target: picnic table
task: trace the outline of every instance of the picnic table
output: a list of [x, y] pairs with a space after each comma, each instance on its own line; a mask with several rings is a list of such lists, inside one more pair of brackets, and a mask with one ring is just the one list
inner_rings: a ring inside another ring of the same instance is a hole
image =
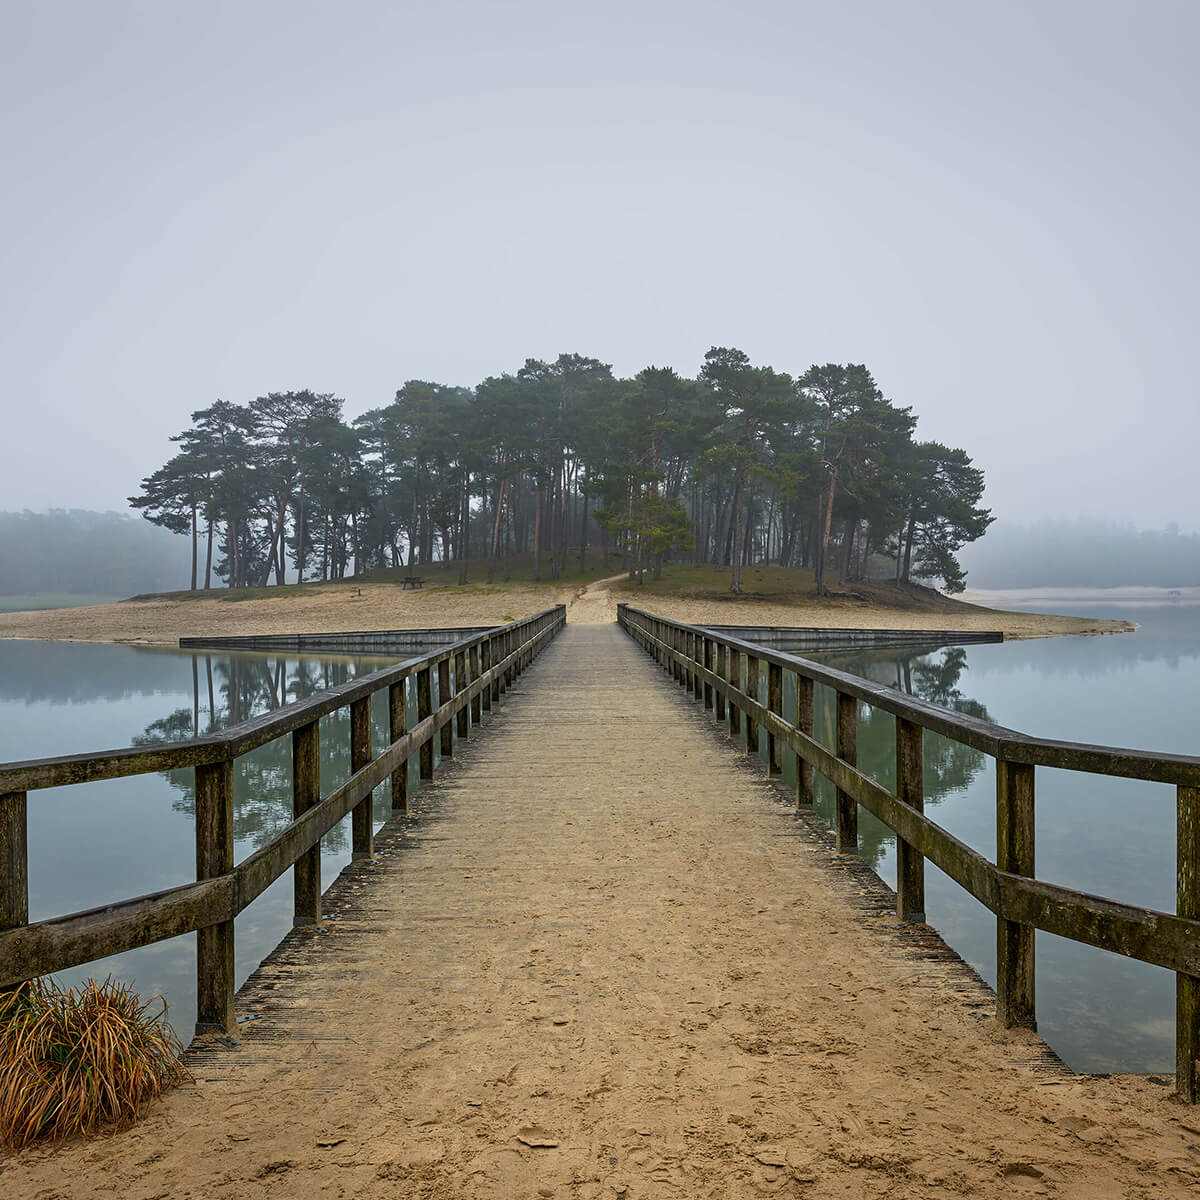
[[423, 577], [417, 577], [410, 576], [402, 578], [402, 590], [419, 589], [423, 587]]

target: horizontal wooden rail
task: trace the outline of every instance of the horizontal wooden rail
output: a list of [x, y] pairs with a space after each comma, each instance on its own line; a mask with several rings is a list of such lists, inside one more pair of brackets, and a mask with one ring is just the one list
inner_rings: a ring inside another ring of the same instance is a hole
[[[689, 626], [619, 604], [618, 623], [675, 678], [695, 680], [694, 694], [721, 719], [728, 707], [730, 733], [742, 736], [748, 753], [756, 753], [760, 726], [768, 735], [768, 772], [776, 770], [775, 747], [782, 744], [797, 757], [797, 809], [812, 808], [812, 770], [831, 780], [840, 798], [835, 811], [838, 849], [856, 849], [856, 809], [859, 804], [896, 833], [898, 852], [897, 908], [900, 918], [924, 920], [924, 860], [929, 860], [997, 916], [997, 1017], [1004, 1025], [1036, 1028], [1033, 930], [1038, 929], [1174, 971], [1177, 977], [1177, 1089], [1188, 1102], [1200, 1100], [1200, 823], [1200, 759], [1039, 739], [963, 716], [803, 658], [744, 641], [711, 628]], [[1178, 817], [1178, 913], [1163, 913], [1034, 879], [1033, 771], [1039, 765], [1177, 784]], [[997, 861], [993, 863], [925, 815], [920, 748], [924, 729], [985, 752], [997, 760]], [[858, 703], [870, 704], [897, 717], [897, 795], [858, 770], [854, 762]], [[837, 748], [831, 751], [813, 737], [812, 687], [817, 682], [832, 689], [838, 699]], [[796, 720], [783, 717], [779, 686], [772, 674], [765, 705], [758, 685], [763, 663], [797, 678]]]
[[[198, 1031], [233, 1030], [233, 925], [235, 917], [291, 866], [297, 871], [297, 924], [320, 914], [320, 839], [351, 812], [360, 814], [359, 839], [369, 827], [371, 794], [383, 781], [406, 775], [409, 758], [425, 752], [442, 733], [482, 717], [565, 624], [565, 606], [560, 606], [381, 670], [274, 713], [239, 724], [217, 735], [144, 751], [122, 750], [0, 766], [0, 851], [14, 845], [13, 862], [0, 884], [0, 925], [0, 988], [192, 931], [198, 931]], [[27, 862], [25, 848], [25, 791], [33, 788], [183, 767], [197, 767], [197, 881], [78, 913], [27, 924]], [[296, 747], [293, 786], [304, 799], [291, 823], [235, 867], [233, 861], [231, 764], [238, 756], [289, 733]], [[321, 717], [346, 706], [363, 705], [381, 688], [388, 688], [391, 740], [376, 756], [369, 753], [369, 726], [351, 729], [357, 741], [351, 777], [323, 797], [316, 793], [316, 726]], [[455, 687], [439, 689], [437, 704], [405, 730], [407, 679], [416, 678], [419, 705], [431, 676], [453, 659]], [[407, 806], [407, 779], [401, 794], [392, 796], [394, 811]]]

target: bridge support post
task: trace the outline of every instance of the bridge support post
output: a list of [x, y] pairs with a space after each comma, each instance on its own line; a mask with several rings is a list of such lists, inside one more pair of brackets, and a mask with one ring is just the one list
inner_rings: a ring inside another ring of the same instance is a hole
[[[798, 730], [811, 738], [814, 731], [814, 685], [812, 680], [797, 673], [796, 680], [797, 691], [795, 724]], [[814, 803], [814, 768], [801, 755], [797, 755], [796, 810], [811, 810]]]
[[[897, 716], [896, 723], [896, 798], [917, 812], [924, 811], [923, 754], [923, 727]], [[924, 858], [912, 845], [897, 836], [897, 917], [903, 921], [923, 922], [925, 918], [925, 885]]]
[[[352, 702], [350, 711], [351, 773], [355, 773], [368, 765], [372, 759], [370, 700], [369, 696]], [[374, 851], [373, 804], [372, 795], [368, 794], [352, 809], [352, 859], [372, 859]]]
[[[782, 667], [774, 663], [768, 663], [768, 710], [776, 716], [782, 716]], [[768, 773], [774, 775], [782, 773], [782, 760], [780, 748], [776, 735], [768, 730]]]
[[[485, 637], [480, 646], [480, 666], [483, 673], [490, 672], [493, 664], [492, 655], [492, 637]], [[493, 679], [484, 689], [481, 696], [482, 706], [482, 711], [490, 713], [493, 700], [498, 695], [496, 683]]]
[[[1000, 870], [1029, 877], [1035, 875], [1034, 765], [1016, 763], [998, 758], [996, 764], [997, 808], [997, 866]], [[1033, 927], [997, 917], [997, 1019], [1004, 1028], [1023, 1027], [1036, 1031], [1035, 975], [1035, 931]]]
[[[392, 684], [389, 688], [389, 734], [390, 740], [393, 744], [407, 734], [407, 678]], [[391, 806], [393, 812], [407, 811], [408, 760], [406, 757], [391, 775]]]
[[[479, 644], [470, 646], [469, 655], [469, 665], [470, 681], [473, 685], [479, 680], [481, 673], [480, 661], [481, 655], [481, 648]], [[483, 693], [477, 688], [470, 703], [470, 715], [471, 723], [476, 726], [480, 725], [482, 720]]]
[[[441, 709], [453, 696], [450, 670], [451, 666], [449, 657], [442, 659], [438, 664], [438, 697], [437, 702], [439, 713]], [[453, 724], [448, 720], [442, 726], [440, 732], [440, 752], [443, 759], [451, 757], [453, 753]]]
[[[704, 636], [702, 649], [703, 661], [703, 666], [708, 673], [713, 671], [713, 641], [709, 638]], [[703, 685], [703, 699], [705, 709], [709, 711], [713, 710], [713, 688], [706, 676]]]
[[[417, 713], [418, 723], [423, 722], [432, 715], [432, 694], [431, 667], [426, 667], [417, 672]], [[419, 779], [426, 780], [433, 778], [433, 742], [431, 736], [422, 742], [419, 752]]]
[[730, 646], [728, 653], [729, 682], [735, 693], [729, 697], [729, 734], [736, 738], [740, 732], [740, 711], [734, 695], [741, 690], [741, 675], [740, 652]]
[[[1200, 788], [1181, 786], [1177, 790], [1177, 915], [1200, 920]], [[1200, 1082], [1197, 1075], [1197, 1060], [1200, 1056], [1200, 978], [1182, 973], [1176, 973], [1176, 1083], [1178, 1095], [1186, 1102], [1194, 1104], [1200, 1101]]]
[[[858, 701], [853, 695], [837, 692], [837, 757], [850, 766], [857, 766], [857, 743]], [[858, 806], [855, 797], [838, 788], [836, 799], [836, 850], [841, 853], [855, 853], [858, 848], [857, 813]]]
[[[320, 800], [319, 723], [315, 720], [293, 731], [293, 817], [299, 817]], [[320, 841], [296, 860], [293, 868], [294, 888], [294, 926], [319, 923], [321, 919], [321, 874]]]
[[[714, 673], [722, 680], [726, 680], [726, 646], [719, 641], [716, 646], [716, 657]], [[722, 722], [726, 719], [726, 701], [725, 694], [718, 689], [714, 689], [715, 719]]]
[[[754, 703], [758, 703], [760, 699], [759, 670], [759, 658], [746, 654], [746, 682], [745, 691], [748, 698]], [[757, 755], [759, 748], [759, 719], [747, 708], [745, 733], [746, 753], [752, 755]]]
[[[233, 762], [226, 761], [198, 766], [195, 770], [196, 816], [196, 877], [199, 882], [228, 874], [234, 867], [233, 809]], [[212, 1033], [233, 1034], [236, 1030], [234, 995], [234, 920], [227, 921], [197, 930], [197, 1034]]]
[[[455, 655], [454, 666], [455, 677], [454, 686], [454, 691], [456, 695], [466, 689], [469, 683], [466, 665], [466, 653], [461, 651]], [[467, 739], [469, 735], [469, 707], [465, 705], [456, 715], [457, 725], [457, 733], [460, 739]]]

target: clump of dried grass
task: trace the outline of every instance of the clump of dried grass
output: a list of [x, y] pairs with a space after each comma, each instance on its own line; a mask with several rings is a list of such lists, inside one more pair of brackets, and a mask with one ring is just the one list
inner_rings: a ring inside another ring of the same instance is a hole
[[128, 1125], [139, 1115], [145, 1104], [167, 1089], [192, 1078], [181, 1060], [182, 1046], [165, 1019], [166, 1003], [144, 1002], [131, 987], [106, 979], [102, 984], [90, 979], [78, 989], [62, 989], [46, 978], [0, 994], [0, 1139], [14, 1150], [42, 1137], [55, 1139], [90, 1134], [105, 1125]]

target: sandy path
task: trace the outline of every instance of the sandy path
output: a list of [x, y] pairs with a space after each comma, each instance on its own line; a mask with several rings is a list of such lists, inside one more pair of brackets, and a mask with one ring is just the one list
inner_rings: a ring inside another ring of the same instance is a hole
[[659, 597], [625, 585], [623, 574], [586, 585], [516, 585], [502, 589], [474, 586], [435, 585], [420, 591], [404, 591], [396, 583], [317, 585], [276, 597], [246, 599], [223, 591], [204, 598], [144, 600], [83, 608], [0, 614], [0, 637], [177, 645], [179, 637], [328, 632], [406, 628], [439, 628], [502, 623], [524, 617], [560, 602], [569, 606], [569, 620], [576, 625], [615, 622], [618, 599], [682, 621], [705, 624], [758, 624], [831, 627], [1002, 631], [1015, 637], [1116, 631], [1124, 623], [1029, 613], [1008, 613], [962, 604], [945, 611], [909, 611], [851, 599], [782, 603], [760, 600], [700, 600], [677, 596]]
[[991, 1196], [1182, 1196], [1200, 1185], [1200, 1119], [1150, 1081], [1052, 1076], [1028, 1066], [1037, 1039], [999, 1034], [956, 968], [912, 954], [888, 917], [865, 918], [855, 881], [779, 802], [779, 793], [625, 637], [612, 627], [569, 628], [519, 682], [498, 714], [426, 792], [406, 832], [384, 836], [379, 859], [350, 868], [329, 899], [340, 915], [320, 932], [295, 937], [247, 988], [240, 1007], [257, 1012], [239, 1047], [201, 1060], [198, 1085], [170, 1096], [135, 1130], [94, 1144], [36, 1151], [6, 1165], [0, 1190], [6, 1198], [99, 1197], [512, 1197]]

